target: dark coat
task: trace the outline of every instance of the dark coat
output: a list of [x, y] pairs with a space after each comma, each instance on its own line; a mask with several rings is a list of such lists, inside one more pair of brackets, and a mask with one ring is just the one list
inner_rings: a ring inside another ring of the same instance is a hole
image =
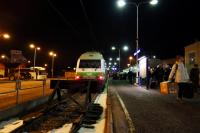
[[191, 81], [194, 82], [199, 82], [199, 69], [197, 68], [192, 68], [190, 72], [190, 75], [189, 76]]

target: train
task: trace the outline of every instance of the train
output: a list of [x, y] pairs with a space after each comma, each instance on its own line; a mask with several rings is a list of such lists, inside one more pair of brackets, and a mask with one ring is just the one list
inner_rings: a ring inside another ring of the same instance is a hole
[[103, 55], [99, 52], [92, 51], [90, 52], [86, 52], [82, 54], [81, 55], [78, 59], [77, 61], [75, 77], [75, 80], [89, 80], [94, 81], [96, 82], [99, 89], [102, 89], [104, 86], [107, 79], [106, 68], [105, 61]]

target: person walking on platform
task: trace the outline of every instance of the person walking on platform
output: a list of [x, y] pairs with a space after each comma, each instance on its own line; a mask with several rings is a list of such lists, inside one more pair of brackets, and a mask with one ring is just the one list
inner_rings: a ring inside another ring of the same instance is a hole
[[160, 63], [155, 70], [155, 74], [157, 82], [158, 87], [163, 80], [164, 72], [163, 67]]
[[164, 67], [163, 72], [164, 70], [163, 74], [164, 72], [163, 77], [164, 82], [165, 81], [168, 81], [168, 78], [171, 70], [170, 69], [169, 65], [165, 64]]
[[133, 73], [130, 69], [128, 73], [128, 78], [131, 85], [133, 85]]
[[147, 72], [146, 83], [146, 89], [149, 89], [151, 84], [152, 76], [151, 69], [149, 68], [147, 68]]
[[198, 92], [199, 84], [199, 71], [198, 64], [194, 64], [194, 66], [191, 70], [190, 73], [189, 77], [190, 75], [190, 79], [192, 82], [194, 89], [195, 92]]
[[175, 64], [172, 66], [172, 70], [171, 71], [168, 79], [170, 80], [168, 81], [172, 81], [175, 77], [175, 81], [178, 85], [179, 89], [178, 90], [178, 95], [177, 100], [182, 101], [183, 93], [186, 83], [188, 83], [189, 79], [189, 74], [188, 76], [187, 69], [185, 67], [183, 61], [184, 63], [184, 58], [182, 56], [178, 56], [177, 55], [176, 60]]

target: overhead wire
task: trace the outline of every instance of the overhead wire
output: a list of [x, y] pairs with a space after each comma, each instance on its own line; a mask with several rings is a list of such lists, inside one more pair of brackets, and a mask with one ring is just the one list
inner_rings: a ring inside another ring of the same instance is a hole
[[55, 7], [51, 0], [47, 0], [52, 9], [58, 14], [67, 26], [71, 28], [71, 29], [76, 35], [80, 36], [80, 32], [77, 31], [74, 27], [66, 18], [57, 8], [58, 7]]
[[[87, 14], [87, 12], [84, 4], [82, 0], [80, 0], [81, 8], [82, 8], [85, 20], [88, 25], [89, 29], [90, 38], [91, 38], [93, 43], [97, 44], [97, 40], [93, 30], [92, 25]], [[60, 12], [57, 7], [56, 8], [51, 0], [47, 0], [52, 9], [58, 14], [67, 26], [71, 28], [71, 29], [76, 35], [80, 36], [80, 32], [77, 31], [74, 27], [66, 18], [63, 14], [63, 13]]]
[[92, 27], [92, 25], [87, 14], [87, 13], [86, 9], [82, 0], [80, 0], [80, 2], [84, 15], [86, 21], [89, 27], [89, 32], [92, 39], [95, 44], [97, 44], [97, 39], [94, 33], [94, 31]]

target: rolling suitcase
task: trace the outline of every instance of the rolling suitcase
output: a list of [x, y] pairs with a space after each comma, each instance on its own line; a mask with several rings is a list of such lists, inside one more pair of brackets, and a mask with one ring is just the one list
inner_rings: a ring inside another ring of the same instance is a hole
[[185, 83], [184, 86], [185, 86], [183, 92], [183, 97], [185, 98], [189, 98], [190, 99], [194, 97], [194, 92], [193, 88], [192, 83]]
[[169, 94], [169, 82], [161, 82], [160, 85], [160, 93], [163, 94]]
[[170, 93], [175, 94], [178, 87], [176, 83], [167, 81], [163, 81], [165, 82], [161, 82], [160, 85], [160, 93], [165, 94], [172, 94]]

